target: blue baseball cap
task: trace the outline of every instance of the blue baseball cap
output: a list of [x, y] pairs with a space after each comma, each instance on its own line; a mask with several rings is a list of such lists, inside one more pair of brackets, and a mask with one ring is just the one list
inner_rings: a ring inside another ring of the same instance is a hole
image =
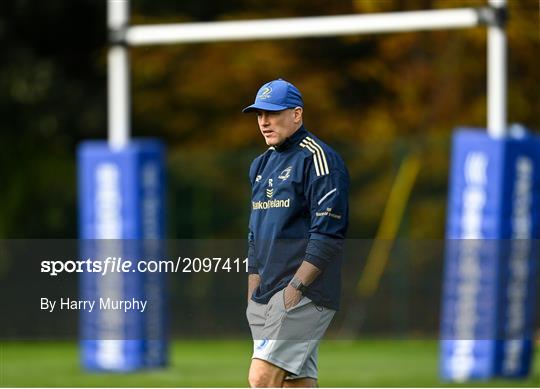
[[264, 84], [257, 93], [254, 104], [251, 105], [243, 109], [243, 113], [251, 112], [256, 110], [279, 111], [290, 108], [303, 107], [303, 100], [300, 91], [292, 84], [282, 79], [277, 79]]

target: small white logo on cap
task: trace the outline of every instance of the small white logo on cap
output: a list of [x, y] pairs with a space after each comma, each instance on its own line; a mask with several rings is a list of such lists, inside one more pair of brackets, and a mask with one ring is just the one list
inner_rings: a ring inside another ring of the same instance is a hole
[[272, 87], [265, 87], [259, 95], [257, 95], [257, 99], [266, 99], [271, 98]]

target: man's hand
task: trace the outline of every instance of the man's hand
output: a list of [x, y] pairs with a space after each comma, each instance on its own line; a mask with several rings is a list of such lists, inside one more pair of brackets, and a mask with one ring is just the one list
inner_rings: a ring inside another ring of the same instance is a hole
[[261, 282], [260, 277], [258, 274], [250, 274], [248, 277], [248, 286], [247, 301], [249, 302], [253, 293], [260, 283]]
[[302, 298], [302, 294], [301, 292], [290, 285], [286, 285], [288, 286], [284, 289], [284, 303], [285, 309], [289, 309], [293, 307], [299, 303]]
[[[305, 286], [309, 286], [317, 277], [321, 272], [321, 270], [312, 264], [304, 260], [296, 272], [294, 276], [296, 278]], [[300, 302], [302, 298], [302, 292], [289, 284], [284, 290], [284, 304], [286, 309], [290, 309]]]

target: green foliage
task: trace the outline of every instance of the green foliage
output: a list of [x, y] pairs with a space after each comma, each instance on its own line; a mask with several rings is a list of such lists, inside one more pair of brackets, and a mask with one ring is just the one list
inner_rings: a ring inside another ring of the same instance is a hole
[[[411, 152], [421, 153], [423, 164], [411, 197], [400, 236], [414, 238], [438, 238], [443, 237], [450, 133], [457, 125], [486, 126], [486, 34], [484, 28], [461, 30], [309, 39], [280, 40], [131, 48], [133, 132], [135, 136], [158, 136], [167, 143], [169, 172], [169, 237], [245, 236], [249, 189], [246, 178], [249, 161], [265, 149], [253, 116], [240, 114], [240, 110], [251, 102], [258, 87], [264, 82], [281, 76], [295, 83], [305, 95], [305, 126], [344, 154], [352, 177], [351, 206], [351, 237], [374, 237], [394, 176], [404, 156]], [[89, 0], [75, 2], [51, 1], [45, 3], [17, 0], [0, 4], [0, 41], [4, 50], [0, 63], [0, 113], [2, 117], [0, 171], [3, 184], [0, 193], [0, 237], [76, 237], [75, 147], [81, 139], [106, 137], [106, 64], [105, 3]], [[257, 0], [203, 1], [132, 1], [131, 23], [187, 22], [362, 13], [456, 7], [485, 6], [484, 0], [342, 1], [275, 1], [271, 5]], [[508, 26], [509, 58], [509, 122], [521, 122], [533, 130], [539, 129], [540, 67], [536, 66], [540, 43], [535, 0], [509, 1], [511, 19]], [[223, 202], [227, 207], [212, 206]]]
[[102, 136], [105, 122], [105, 68], [99, 59], [105, 45], [104, 4], [90, 0], [84, 0], [75, 2], [55, 1], [39, 2], [17, 0], [0, 3], [0, 44], [2, 48], [0, 59], [0, 142], [2, 149], [0, 156], [0, 236], [4, 238], [29, 238], [76, 237], [75, 145], [83, 138]]

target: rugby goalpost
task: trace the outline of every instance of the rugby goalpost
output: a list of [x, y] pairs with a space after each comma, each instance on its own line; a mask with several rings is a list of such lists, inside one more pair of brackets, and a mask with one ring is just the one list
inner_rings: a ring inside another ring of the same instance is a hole
[[129, 25], [129, 0], [107, 0], [107, 7], [110, 47], [108, 53], [108, 143], [111, 148], [120, 149], [128, 144], [131, 132], [130, 91], [130, 67], [128, 47], [133, 46], [251, 40], [320, 37], [449, 29], [461, 29], [482, 26], [488, 27], [487, 58], [487, 130], [492, 137], [499, 138], [507, 136], [506, 113], [506, 79], [507, 47], [505, 30], [506, 20], [506, 0], [488, 0], [488, 5], [477, 8], [463, 8], [329, 16], [233, 21], [145, 25]]
[[[162, 149], [156, 143], [134, 146], [130, 152], [131, 139], [130, 106], [130, 65], [128, 47], [133, 46], [251, 40], [320, 37], [449, 29], [461, 29], [482, 26], [487, 27], [487, 134], [481, 134], [490, 141], [504, 143], [508, 134], [506, 112], [506, 78], [507, 46], [505, 29], [507, 17], [507, 0], [490, 0], [482, 7], [329, 16], [252, 20], [148, 25], [129, 25], [129, 0], [107, 0], [109, 37], [108, 68], [108, 143], [85, 145], [81, 153], [83, 184], [87, 185], [90, 193], [94, 190], [90, 184], [96, 175], [95, 162], [112, 160], [130, 167], [132, 171], [140, 169], [138, 162], [143, 159], [143, 152], [152, 154], [155, 180], [140, 182], [139, 176], [131, 175], [132, 181], [122, 186], [116, 183], [119, 195], [122, 191], [129, 193], [145, 190], [155, 197], [152, 201], [156, 202], [162, 190], [158, 179], [160, 174]], [[121, 342], [104, 342], [97, 345], [91, 344], [87, 347], [88, 365], [92, 368], [132, 369], [140, 366], [140, 362], [146, 360], [149, 349], [142, 349], [141, 359], [123, 361], [122, 353], [133, 354], [130, 350], [125, 351]], [[467, 378], [475, 366], [462, 364], [464, 357], [472, 358], [472, 354], [463, 354], [463, 345], [469, 347], [469, 341], [464, 340], [452, 348], [454, 354], [445, 357], [456, 371], [445, 371], [446, 376], [460, 379]], [[166, 342], [160, 338], [151, 352], [159, 356], [151, 366], [164, 365], [165, 359]], [[411, 186], [415, 167], [413, 163], [401, 186], [405, 190]], [[96, 205], [91, 196], [100, 198], [98, 193], [83, 199], [83, 206], [91, 210]], [[96, 212], [87, 212], [90, 227], [98, 223], [90, 217]], [[93, 238], [93, 230], [89, 229], [82, 237]], [[119, 169], [112, 178], [121, 175]], [[157, 230], [152, 236], [161, 236]], [[401, 207], [400, 202], [396, 202], [396, 207]], [[136, 224], [142, 220], [131, 220]], [[156, 219], [156, 226], [162, 222]], [[119, 208], [118, 215], [122, 215]]]
[[[129, 26], [129, 0], [108, 0], [108, 24], [110, 35], [110, 47], [108, 57], [108, 140], [111, 149], [122, 149], [130, 140], [130, 91], [128, 46], [229, 41], [242, 41], [262, 39], [276, 39], [355, 35], [373, 33], [387, 33], [466, 28], [484, 26], [488, 28], [487, 63], [487, 84], [488, 106], [487, 128], [490, 135], [496, 138], [504, 137], [508, 132], [506, 126], [506, 40], [505, 32], [506, 16], [506, 0], [488, 0], [488, 6], [477, 8], [463, 8], [328, 16], [253, 20]], [[368, 259], [366, 269], [357, 287], [361, 295], [373, 293], [384, 268], [387, 247], [381, 251], [374, 249], [369, 258], [382, 257], [377, 260]], [[382, 224], [388, 224], [388, 218], [383, 218]]]

